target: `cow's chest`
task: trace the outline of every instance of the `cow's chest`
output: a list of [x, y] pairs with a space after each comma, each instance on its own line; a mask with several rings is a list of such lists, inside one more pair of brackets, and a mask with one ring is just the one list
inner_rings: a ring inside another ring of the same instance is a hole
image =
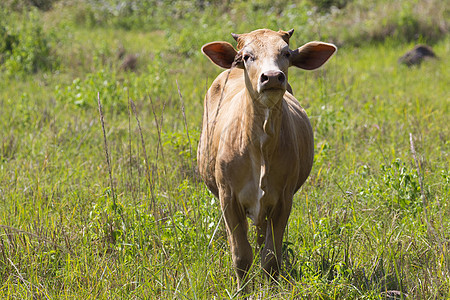
[[220, 134], [217, 138], [219, 140], [216, 169], [216, 178], [218, 185], [226, 186], [232, 196], [230, 199], [234, 199], [239, 203], [246, 214], [257, 226], [261, 223], [267, 214], [283, 197], [283, 193], [292, 190], [297, 181], [298, 173], [298, 161], [295, 152], [295, 142], [291, 137], [295, 135], [282, 135], [283, 129], [282, 122], [281, 107], [271, 110], [265, 109], [257, 114], [253, 114], [253, 118], [246, 119], [239, 115], [229, 118], [227, 123], [219, 130]]
[[280, 201], [281, 195], [286, 188], [293, 169], [287, 168], [278, 168], [282, 165], [284, 155], [283, 151], [274, 151], [270, 154], [270, 158], [263, 154], [261, 150], [256, 147], [252, 148], [250, 147], [231, 159], [222, 162], [222, 171], [226, 172], [226, 177], [230, 179], [229, 184], [233, 196], [242, 207], [248, 217], [252, 220], [255, 225], [259, 225], [268, 211]]

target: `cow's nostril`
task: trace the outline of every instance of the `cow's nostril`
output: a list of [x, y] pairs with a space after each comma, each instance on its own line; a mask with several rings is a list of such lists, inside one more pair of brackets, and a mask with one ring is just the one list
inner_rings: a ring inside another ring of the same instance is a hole
[[267, 76], [264, 74], [262, 74], [260, 79], [261, 81], [261, 83], [263, 83], [269, 80], [268, 76]]
[[280, 72], [280, 74], [278, 75], [278, 79], [282, 84], [285, 80], [285, 75], [284, 74]]

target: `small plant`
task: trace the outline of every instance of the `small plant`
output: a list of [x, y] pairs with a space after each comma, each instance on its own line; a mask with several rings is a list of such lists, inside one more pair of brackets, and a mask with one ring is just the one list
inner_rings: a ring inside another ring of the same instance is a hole
[[422, 211], [422, 204], [420, 187], [418, 175], [415, 169], [407, 167], [406, 164], [397, 158], [392, 161], [389, 165], [382, 164], [380, 170], [380, 175], [371, 179], [368, 187], [362, 190], [360, 194], [364, 196], [375, 197], [382, 200], [386, 206], [395, 210], [407, 211], [415, 214]]
[[390, 205], [398, 207], [402, 209], [407, 209], [416, 212], [421, 210], [420, 187], [417, 172], [408, 168], [400, 159], [396, 159], [388, 166], [382, 165], [381, 170], [383, 173], [383, 181], [386, 189], [391, 196], [386, 199]]
[[95, 73], [91, 73], [86, 76], [85, 79], [75, 78], [72, 82], [72, 84], [64, 88], [57, 86], [55, 89], [56, 99], [63, 102], [68, 102], [80, 107], [93, 107], [96, 105], [97, 91], [102, 95], [102, 102], [109, 106], [116, 107], [123, 111], [126, 111], [126, 103], [123, 96], [126, 95], [125, 87], [119, 83], [114, 72], [109, 72], [103, 69]]

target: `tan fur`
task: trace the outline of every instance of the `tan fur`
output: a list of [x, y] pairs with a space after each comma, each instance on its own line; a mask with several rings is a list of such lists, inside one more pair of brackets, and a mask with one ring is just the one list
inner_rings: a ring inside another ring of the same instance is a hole
[[[282, 239], [291, 209], [294, 194], [306, 180], [312, 167], [314, 154], [313, 133], [308, 117], [293, 95], [288, 91], [287, 76], [288, 60], [280, 58], [280, 51], [288, 45], [289, 34], [283, 31], [258, 30], [247, 34], [239, 35], [238, 42], [239, 56], [250, 50], [256, 58], [251, 67], [245, 65], [241, 68], [232, 68], [221, 73], [212, 84], [205, 97], [204, 106], [203, 127], [198, 150], [198, 163], [199, 171], [206, 184], [213, 194], [219, 198], [224, 217], [229, 238], [234, 265], [241, 287], [253, 259], [252, 250], [247, 238], [248, 216], [258, 228], [258, 244], [266, 243], [261, 253], [262, 264], [268, 275], [277, 276], [281, 260]], [[273, 60], [275, 65], [286, 74], [286, 83], [279, 91], [258, 93], [259, 64], [266, 64], [266, 60]]]

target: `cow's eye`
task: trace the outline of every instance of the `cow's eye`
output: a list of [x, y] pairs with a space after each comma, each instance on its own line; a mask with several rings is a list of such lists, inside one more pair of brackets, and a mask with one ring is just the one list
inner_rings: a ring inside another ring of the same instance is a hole
[[243, 58], [245, 62], [246, 60], [246, 62], [250, 59], [250, 55], [249, 54], [245, 54]]
[[289, 58], [291, 54], [289, 53], [291, 52], [287, 52], [284, 54], [286, 58]]

